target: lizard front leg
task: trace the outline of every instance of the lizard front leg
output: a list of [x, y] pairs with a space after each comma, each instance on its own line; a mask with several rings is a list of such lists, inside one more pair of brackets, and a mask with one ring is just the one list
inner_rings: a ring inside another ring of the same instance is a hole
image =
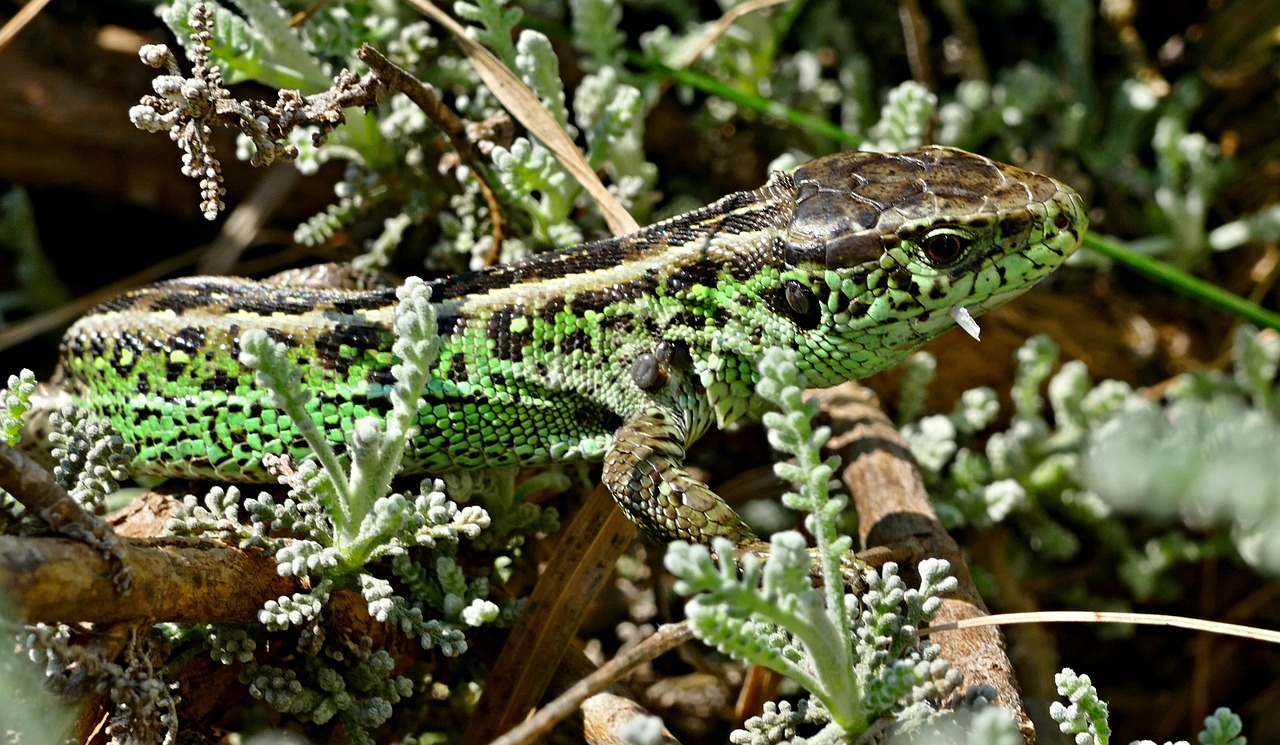
[[[737, 555], [751, 554], [768, 561], [771, 545], [761, 540], [742, 521], [739, 515], [706, 485], [688, 473], [683, 466], [685, 451], [683, 431], [668, 410], [652, 406], [635, 415], [616, 430], [613, 444], [604, 457], [603, 481], [626, 515], [655, 539], [664, 542], [679, 540], [708, 544], [719, 535], [735, 543]], [[841, 557], [840, 570], [845, 587], [857, 587], [866, 565], [850, 552]], [[814, 548], [809, 548], [812, 560], [811, 574], [816, 578], [821, 578], [822, 563]]]
[[665, 408], [647, 407], [636, 414], [615, 431], [614, 442], [604, 457], [603, 481], [625, 513], [651, 536], [660, 541], [682, 540], [707, 544], [716, 536], [726, 537], [741, 549], [762, 545], [756, 536], [727, 504], [705, 484], [689, 474], [684, 468], [685, 438], [682, 425]]

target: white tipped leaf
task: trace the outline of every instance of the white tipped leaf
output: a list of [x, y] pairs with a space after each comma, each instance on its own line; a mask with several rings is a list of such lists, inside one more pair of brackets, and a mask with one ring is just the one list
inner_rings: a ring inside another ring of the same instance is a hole
[[956, 322], [958, 326], [974, 339], [980, 341], [980, 328], [977, 323], [967, 309], [962, 306], [958, 305], [952, 307], [949, 312], [951, 316]]

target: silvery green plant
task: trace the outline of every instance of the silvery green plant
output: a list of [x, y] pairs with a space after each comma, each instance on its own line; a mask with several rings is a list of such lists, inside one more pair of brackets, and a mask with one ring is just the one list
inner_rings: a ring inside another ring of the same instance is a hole
[[[649, 105], [641, 91], [621, 78], [616, 69], [603, 63], [617, 59], [624, 36], [618, 27], [622, 15], [613, 0], [582, 0], [573, 4], [575, 43], [584, 53], [605, 55], [605, 60], [587, 57], [583, 67], [590, 70], [575, 93], [573, 123], [566, 107], [566, 95], [557, 57], [548, 38], [539, 31], [522, 30], [513, 46], [509, 38], [522, 15], [518, 8], [506, 8], [507, 0], [476, 0], [476, 4], [459, 3], [462, 16], [481, 24], [475, 36], [493, 50], [539, 98], [548, 111], [571, 137], [585, 134], [587, 160], [609, 174], [615, 195], [643, 221], [655, 197], [652, 191], [657, 175], [656, 168], [644, 159], [642, 145], [643, 121]], [[532, 138], [519, 137], [509, 146], [495, 145], [490, 162], [506, 201], [520, 209], [530, 222], [532, 245], [563, 247], [581, 242], [584, 234], [570, 216], [581, 208], [584, 191], [543, 145]], [[489, 238], [476, 237], [474, 244], [487, 250]]]
[[[1151, 400], [1122, 381], [1106, 380], [1093, 384], [1082, 362], [1070, 361], [1058, 367], [1059, 349], [1045, 337], [1033, 337], [1019, 351], [1012, 390], [1013, 411], [1004, 430], [991, 431], [1001, 412], [996, 392], [982, 387], [964, 392], [951, 413], [919, 417], [919, 406], [934, 365], [930, 357], [917, 355], [909, 362], [900, 411], [904, 433], [936, 499], [939, 515], [948, 526], [1012, 526], [1026, 534], [1015, 546], [1050, 560], [1066, 560], [1078, 553], [1084, 536], [1118, 557], [1119, 575], [1138, 599], [1179, 592], [1164, 576], [1172, 566], [1221, 552], [1225, 546], [1211, 534], [1199, 540], [1189, 532], [1226, 524], [1235, 550], [1247, 563], [1272, 574], [1280, 570], [1280, 555], [1275, 550], [1280, 523], [1274, 506], [1280, 502], [1280, 483], [1269, 464], [1280, 447], [1280, 414], [1276, 403], [1280, 345], [1274, 331], [1239, 330], [1234, 341], [1235, 367], [1231, 373], [1206, 372], [1183, 375], [1161, 400]], [[1138, 512], [1160, 521], [1178, 517], [1186, 528], [1169, 529], [1138, 542], [1115, 513]]]
[[[460, 14], [480, 23], [475, 32], [479, 41], [494, 40], [490, 46], [526, 84], [571, 137], [585, 136], [587, 161], [608, 175], [613, 193], [643, 222], [656, 196], [653, 189], [657, 176], [656, 168], [645, 160], [642, 147], [643, 122], [657, 88], [643, 92], [619, 75], [616, 65], [626, 37], [620, 29], [621, 11], [616, 0], [581, 0], [571, 3], [573, 43], [584, 55], [579, 62], [586, 73], [575, 93], [572, 120], [566, 106], [566, 94], [556, 55], [547, 37], [538, 31], [522, 30], [513, 47], [509, 39], [522, 13], [503, 0], [477, 0], [474, 10], [463, 11], [463, 2], [458, 7]], [[584, 239], [579, 226], [569, 218], [583, 207], [583, 189], [561, 167], [540, 142], [519, 136], [510, 146], [494, 146], [490, 165], [509, 202], [521, 210], [531, 224], [530, 248], [571, 245]], [[489, 250], [487, 232], [470, 241], [477, 253]], [[520, 256], [520, 240], [502, 248], [506, 258]], [[477, 221], [477, 228], [488, 228], [484, 221]], [[488, 117], [496, 113], [496, 108], [483, 113]]]
[[1280, 574], [1280, 476], [1274, 466], [1275, 454], [1280, 451], [1280, 335], [1274, 331], [1260, 331], [1244, 327], [1236, 332], [1233, 347], [1235, 362], [1231, 372], [1205, 371], [1181, 375], [1160, 401], [1134, 396], [1114, 418], [1093, 429], [1082, 453], [1080, 476], [1082, 483], [1118, 512], [1143, 514], [1162, 521], [1174, 518], [1194, 530], [1226, 525], [1234, 547], [1248, 564], [1271, 575]]
[[[113, 709], [108, 732], [122, 740], [131, 737], [140, 742], [172, 742], [176, 731], [175, 702], [171, 687], [149, 659], [157, 652], [147, 639], [132, 637], [123, 648], [123, 663], [113, 655], [105, 655], [99, 644], [85, 643], [70, 625], [38, 623], [24, 626], [12, 617], [0, 622], [15, 643], [10, 648], [23, 650], [29, 662], [42, 668], [45, 690], [30, 684], [34, 677], [32, 668], [7, 653], [0, 654], [0, 678], [9, 683], [7, 699], [0, 707], [0, 733], [8, 742], [61, 743], [60, 735], [70, 731], [75, 713], [55, 700], [60, 695], [71, 701], [82, 695], [85, 681], [98, 685]], [[84, 410], [68, 405], [50, 417], [55, 480], [81, 508], [91, 511], [100, 508], [116, 488], [133, 453], [104, 423], [90, 418]], [[15, 446], [23, 432], [37, 386], [33, 372], [26, 370], [10, 377], [0, 393], [0, 435], [7, 445]], [[51, 526], [45, 516], [29, 512], [8, 494], [0, 491], [0, 525], [5, 535], [46, 534]], [[114, 533], [103, 536], [81, 531], [73, 524], [61, 526], [60, 530], [109, 554], [116, 550]], [[130, 591], [128, 579], [116, 584], [121, 593]], [[37, 717], [30, 713], [37, 709], [42, 713]]]
[[[795, 25], [804, 7], [799, 5], [783, 5], [770, 12], [743, 14], [710, 45], [703, 44], [704, 38], [716, 28], [716, 20], [700, 18], [686, 8], [667, 8], [673, 24], [660, 26], [640, 37], [640, 45], [646, 55], [670, 67], [683, 67], [694, 47], [703, 47], [690, 66], [735, 91], [765, 97], [776, 107], [787, 107], [826, 116], [829, 108], [840, 104], [846, 83], [858, 76], [842, 74], [839, 83], [823, 75], [820, 63], [812, 50], [829, 45], [835, 49], [842, 72], [855, 70], [865, 59], [843, 34], [829, 32], [842, 24], [837, 5], [811, 6], [814, 13], [828, 15], [804, 28], [809, 43], [801, 44], [797, 52], [784, 52], [787, 38], [796, 31]], [[705, 128], [714, 129], [736, 118], [751, 118], [755, 113], [726, 98], [713, 97], [695, 114]], [[677, 92], [687, 104], [695, 92], [682, 86]]]
[[[1050, 715], [1064, 733], [1071, 735], [1076, 745], [1108, 745], [1111, 739], [1108, 704], [1102, 700], [1088, 675], [1077, 674], [1067, 667], [1055, 676], [1055, 683], [1059, 694], [1067, 699], [1069, 703], [1053, 702], [1050, 707]], [[1197, 737], [1199, 745], [1246, 745], [1246, 739], [1241, 735], [1243, 728], [1239, 717], [1226, 708], [1219, 708], [1204, 719], [1204, 728]], [[1134, 741], [1131, 745], [1157, 745], [1153, 740]], [[1184, 740], [1165, 745], [1189, 745]]]
[[1017, 353], [1014, 380], [1010, 394], [1014, 405], [1006, 429], [991, 431], [1000, 414], [999, 396], [989, 388], [977, 388], [964, 392], [950, 413], [917, 417], [924, 388], [933, 375], [934, 363], [927, 355], [915, 355], [908, 363], [900, 414], [902, 430], [920, 467], [941, 519], [948, 527], [1010, 525], [1027, 534], [1016, 546], [1050, 560], [1065, 560], [1075, 555], [1082, 542], [1076, 530], [1091, 529], [1127, 562], [1121, 572], [1140, 595], [1152, 592], [1153, 569], [1142, 565], [1140, 551], [1118, 523], [1106, 520], [1111, 510], [1078, 481], [1080, 454], [1090, 432], [1126, 406], [1137, 394], [1125, 383], [1110, 380], [1092, 386], [1083, 363], [1071, 360], [1056, 371], [1059, 349], [1046, 337], [1032, 337]]
[[860, 147], [864, 150], [892, 152], [912, 149], [924, 145], [926, 131], [937, 104], [937, 97], [922, 85], [914, 81], [905, 81], [889, 91], [881, 108], [879, 121], [868, 132], [870, 139]]
[[[248, 686], [250, 693], [282, 713], [292, 715], [300, 721], [323, 725], [333, 722], [341, 723], [348, 740], [359, 745], [372, 745], [377, 741], [370, 732], [391, 718], [395, 705], [413, 693], [413, 683], [406, 675], [391, 676], [396, 661], [385, 649], [374, 649], [368, 636], [345, 644], [326, 643], [315, 649], [302, 648], [288, 667], [257, 662], [250, 654], [246, 654], [243, 639], [231, 640], [211, 636], [211, 653], [216, 659], [237, 653], [241, 665], [239, 679]], [[227, 645], [226, 641], [240, 642]]]
[[[124, 443], [107, 423], [94, 419], [82, 408], [68, 404], [49, 414], [48, 436], [54, 481], [81, 507], [90, 512], [99, 511], [107, 505], [107, 497], [118, 492], [119, 482], [128, 477], [127, 468], [135, 454], [133, 447]], [[25, 419], [38, 388], [33, 371], [24, 369], [17, 375], [11, 375], [5, 387], [0, 390], [0, 436], [7, 445], [16, 446], [26, 426]], [[49, 527], [42, 519], [28, 514], [6, 494], [0, 491], [0, 511], [16, 524], [21, 523], [31, 530], [44, 531]]]
[[[794, 726], [802, 721], [822, 725], [813, 742], [831, 741], [864, 731], [874, 719], [891, 714], [907, 718], [924, 716], [958, 687], [960, 678], [938, 654], [937, 645], [917, 639], [915, 631], [934, 615], [942, 595], [956, 586], [945, 561], [926, 560], [919, 565], [920, 588], [908, 589], [893, 564], [861, 572], [859, 595], [845, 594], [845, 561], [852, 539], [837, 534], [836, 522], [847, 501], [830, 493], [837, 460], [821, 458], [821, 448], [831, 434], [827, 428], [811, 426], [817, 404], [802, 399], [803, 382], [791, 350], [770, 350], [761, 362], [760, 395], [781, 409], [764, 417], [772, 446], [796, 460], [775, 465], [776, 472], [797, 487], [782, 498], [787, 507], [807, 512], [806, 525], [817, 545], [810, 553], [802, 536], [792, 530], [772, 536], [768, 561], [763, 566], [753, 554], [735, 560], [732, 544], [722, 539], [713, 543], [716, 559], [706, 547], [677, 542], [669, 548], [665, 564], [678, 579], [676, 591], [687, 596], [686, 613], [697, 636], [738, 660], [768, 667], [795, 680], [812, 695], [802, 706], [773, 708], [733, 738], [738, 743], [774, 742], [794, 738]], [[809, 575], [815, 561], [824, 575], [824, 590], [814, 589]]]
[[7, 445], [16, 446], [22, 433], [26, 414], [31, 409], [31, 398], [37, 388], [36, 376], [30, 369], [23, 369], [18, 374], [9, 376], [5, 387], [0, 390], [0, 436]]
[[[375, 4], [321, 4], [301, 27], [288, 27], [286, 11], [274, 0], [230, 0], [237, 13], [213, 1], [176, 0], [159, 11], [199, 66], [217, 71], [210, 84], [253, 80], [275, 87], [313, 93], [329, 88], [339, 69], [364, 69], [354, 52], [367, 41], [385, 52], [388, 58], [430, 86], [472, 125], [471, 131], [486, 159], [455, 164], [433, 145], [441, 139], [435, 123], [403, 96], [393, 96], [375, 112], [345, 111], [347, 123], [320, 145], [312, 143], [313, 127], [292, 129], [287, 142], [268, 146], [288, 149], [295, 164], [308, 174], [330, 159], [348, 162], [346, 177], [336, 187], [336, 202], [298, 227], [294, 239], [307, 244], [322, 243], [363, 217], [390, 212], [356, 264], [385, 267], [414, 228], [433, 220], [442, 228], [430, 260], [435, 267], [448, 270], [478, 268], [498, 256], [508, 261], [538, 250], [580, 242], [584, 236], [572, 217], [587, 206], [582, 189], [535, 140], [521, 137], [509, 143], [495, 141], [495, 123], [507, 116], [460, 52], [434, 36], [430, 27]], [[579, 87], [572, 122], [556, 56], [546, 35], [528, 29], [514, 34], [524, 12], [500, 0], [457, 3], [457, 15], [473, 24], [470, 31], [524, 81], [571, 136], [583, 135], [588, 159], [608, 176], [618, 197], [643, 221], [655, 199], [656, 169], [642, 157], [643, 118], [658, 89], [654, 83], [646, 94], [618, 76], [614, 65], [622, 54], [621, 12], [616, 0], [583, 0], [573, 3], [575, 45], [584, 55], [581, 64], [589, 72]], [[493, 224], [477, 175], [497, 191], [506, 215], [503, 246], [493, 247]], [[208, 186], [202, 204], [210, 216], [222, 206], [218, 190]], [[212, 23], [191, 24], [195, 6], [207, 7]], [[238, 155], [248, 159], [264, 145], [243, 140]], [[213, 172], [206, 180], [217, 184], [221, 172]]]
[[[86, 684], [93, 686], [111, 706], [112, 714], [106, 724], [106, 733], [115, 742], [176, 743], [179, 732], [177, 686], [165, 680], [160, 662], [164, 654], [163, 645], [148, 635], [131, 635], [121, 650], [105, 651], [100, 640], [88, 640], [69, 625], [39, 623], [27, 627], [20, 641], [31, 661], [43, 666], [45, 687], [73, 702], [83, 696]], [[71, 723], [55, 711], [53, 719]]]
[[119, 490], [119, 483], [129, 477], [128, 468], [136, 454], [134, 447], [125, 443], [108, 423], [91, 417], [87, 411], [77, 406], [68, 405], [51, 415], [50, 422], [53, 429], [49, 434], [52, 458], [57, 462], [52, 471], [56, 482], [80, 505], [91, 512], [100, 509], [106, 502], [108, 496]]
[[[937, 107], [937, 96], [915, 81], [908, 80], [886, 91], [876, 122], [863, 129], [857, 138], [859, 149], [866, 151], [893, 152], [915, 148], [925, 144], [925, 136]], [[799, 150], [791, 150], [776, 158], [770, 163], [769, 170], [792, 170], [812, 157], [809, 153]]]
[[[241, 536], [246, 545], [260, 545], [276, 558], [281, 575], [309, 577], [312, 589], [268, 602], [259, 618], [270, 630], [313, 623], [335, 589], [356, 583], [376, 620], [393, 622], [428, 648], [438, 647], [453, 656], [465, 650], [461, 628], [496, 620], [500, 608], [487, 599], [487, 582], [467, 583], [451, 553], [461, 540], [474, 540], [490, 522], [488, 512], [476, 505], [461, 507], [446, 497], [442, 481], [426, 481], [417, 494], [392, 493], [390, 487], [415, 426], [422, 391], [440, 346], [428, 285], [412, 277], [398, 291], [392, 354], [399, 360], [392, 368], [391, 410], [385, 419], [368, 418], [358, 421], [348, 438], [348, 456], [340, 457], [308, 413], [307, 403], [314, 394], [302, 386], [300, 369], [286, 355], [284, 347], [261, 333], [245, 335], [241, 359], [272, 393], [273, 404], [297, 424], [315, 457], [296, 466], [277, 456], [264, 463], [291, 489], [287, 499], [279, 503], [269, 495], [243, 500], [236, 487], [212, 489], [204, 499], [187, 498], [188, 515], [174, 526], [186, 532], [214, 532]], [[436, 550], [434, 565], [428, 571], [409, 562], [393, 561], [392, 569], [420, 590], [412, 599], [395, 594], [386, 580], [367, 574], [365, 566], [385, 557], [399, 559], [416, 546]], [[251, 522], [247, 529], [238, 521], [241, 508], [249, 514]]]
[[[187, 497], [185, 514], [172, 523], [176, 531], [236, 537], [242, 547], [257, 546], [276, 559], [280, 575], [306, 577], [311, 589], [268, 601], [258, 614], [262, 627], [243, 633], [217, 626], [203, 627], [211, 656], [225, 664], [237, 663], [251, 693], [282, 712], [316, 724], [339, 721], [354, 742], [372, 742], [368, 731], [388, 720], [396, 703], [414, 691], [409, 678], [389, 675], [394, 663], [388, 651], [371, 647], [368, 639], [349, 640], [325, 628], [326, 607], [336, 591], [346, 588], [360, 593], [371, 619], [392, 625], [427, 648], [454, 657], [467, 651], [465, 629], [514, 619], [515, 604], [502, 607], [488, 598], [491, 585], [487, 573], [470, 576], [456, 556], [462, 542], [475, 544], [491, 523], [489, 511], [477, 505], [461, 506], [446, 496], [444, 481], [426, 479], [417, 493], [391, 492], [391, 482], [414, 429], [422, 391], [440, 345], [428, 285], [412, 277], [399, 290], [394, 323], [392, 407], [386, 418], [359, 420], [348, 438], [346, 455], [339, 455], [312, 420], [306, 406], [313, 393], [302, 387], [300, 372], [283, 347], [261, 334], [245, 338], [241, 360], [271, 392], [273, 405], [297, 424], [315, 455], [297, 463], [271, 455], [263, 463], [290, 489], [284, 500], [265, 494], [245, 499], [236, 487], [214, 488], [202, 498]], [[484, 546], [497, 555], [518, 548], [525, 533], [554, 525], [554, 516], [522, 502], [524, 488], [565, 487], [563, 474], [546, 475], [527, 487], [515, 488], [513, 470], [451, 479], [453, 489], [469, 497], [493, 492], [500, 525]], [[259, 636], [293, 629], [298, 651], [264, 661], [254, 654]]]

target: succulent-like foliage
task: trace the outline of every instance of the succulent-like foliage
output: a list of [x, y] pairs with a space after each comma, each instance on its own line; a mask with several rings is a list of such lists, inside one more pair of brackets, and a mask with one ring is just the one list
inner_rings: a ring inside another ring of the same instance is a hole
[[[846, 500], [829, 495], [836, 463], [820, 457], [830, 430], [811, 427], [815, 405], [802, 399], [803, 382], [791, 351], [772, 350], [763, 359], [758, 394], [781, 409], [765, 416], [773, 446], [796, 457], [795, 462], [776, 464], [777, 473], [798, 488], [783, 498], [790, 507], [807, 511], [806, 526], [815, 537], [816, 547], [810, 553], [801, 534], [787, 531], [773, 535], [766, 564], [750, 554], [735, 562], [731, 543], [721, 540], [713, 544], [718, 560], [703, 546], [674, 543], [667, 554], [666, 567], [679, 578], [676, 591], [691, 596], [685, 610], [698, 637], [737, 659], [769, 667], [795, 680], [813, 696], [807, 711], [828, 735], [861, 733], [877, 718], [903, 713], [917, 706], [916, 717], [924, 716], [957, 688], [961, 680], [937, 654], [937, 646], [917, 639], [915, 631], [937, 611], [941, 596], [956, 585], [945, 562], [927, 559], [918, 566], [922, 586], [909, 590], [892, 564], [862, 571], [857, 594], [845, 594], [847, 556], [852, 540], [836, 533], [835, 523]], [[735, 741], [746, 742], [765, 737], [791, 738], [797, 720], [787, 708], [756, 721], [757, 729]], [[824, 591], [814, 590], [808, 573], [816, 562], [824, 573]]]

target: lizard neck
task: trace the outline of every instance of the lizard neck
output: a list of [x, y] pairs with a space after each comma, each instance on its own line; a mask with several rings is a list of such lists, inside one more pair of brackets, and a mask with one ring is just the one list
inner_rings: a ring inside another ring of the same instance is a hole
[[[518, 264], [454, 276], [432, 285], [443, 332], [458, 343], [447, 343], [442, 373], [455, 380], [490, 378], [497, 366], [507, 375], [575, 392], [622, 416], [668, 396], [671, 408], [707, 410], [707, 401], [721, 424], [739, 417], [752, 396], [756, 353], [765, 345], [783, 341], [786, 321], [775, 316], [777, 281], [782, 259], [779, 236], [789, 222], [795, 204], [793, 183], [788, 176], [777, 175], [760, 189], [733, 194], [705, 208], [654, 225], [632, 235], [540, 255]], [[673, 382], [666, 394], [644, 389], [629, 374], [638, 359], [666, 343], [684, 346], [690, 367], [671, 371]]]

